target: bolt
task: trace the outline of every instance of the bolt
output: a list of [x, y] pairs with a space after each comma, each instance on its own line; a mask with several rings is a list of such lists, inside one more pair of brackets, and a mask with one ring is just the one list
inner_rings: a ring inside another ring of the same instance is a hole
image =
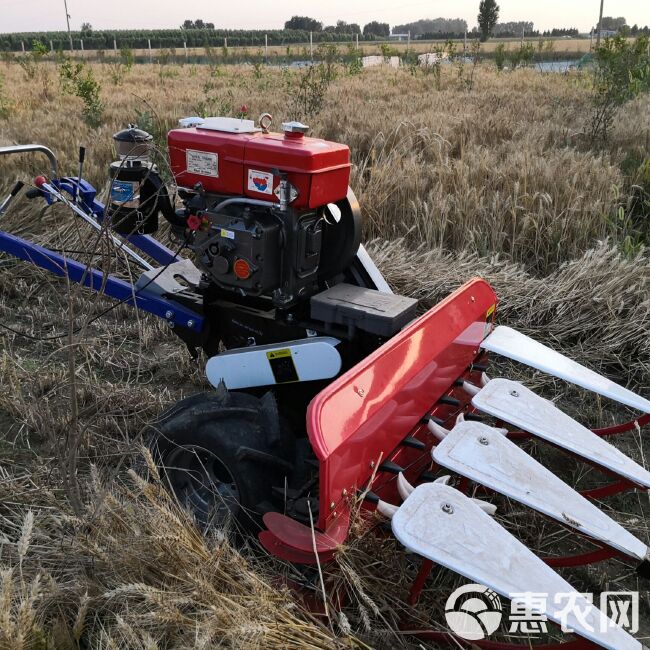
[[362, 388], [357, 388], [357, 392], [359, 396], [364, 397], [365, 395], [365, 390]]
[[194, 328], [195, 324], [195, 321], [191, 319], [187, 321], [187, 327], [190, 329]]
[[489, 444], [489, 439], [486, 437], [484, 436], [479, 438], [479, 441], [481, 445], [488, 446]]
[[167, 320], [171, 320], [173, 318], [174, 314], [174, 312], [170, 310], [169, 310], [165, 312], [165, 317]]
[[371, 469], [374, 469], [375, 465], [375, 461], [370, 461], [370, 465], [369, 463]]
[[446, 513], [447, 514], [452, 514], [454, 513], [454, 509], [452, 505], [448, 503], [444, 503], [441, 507], [442, 511]]
[[347, 496], [348, 492], [347, 493], [347, 489], [343, 489], [342, 491], [342, 495], [343, 497]]
[[334, 509], [336, 504], [332, 501], [330, 504], [330, 509], [332, 510]]
[[470, 296], [472, 297], [470, 298], [472, 303], [474, 303], [476, 300], [474, 296]]
[[519, 395], [518, 391], [514, 390], [513, 389], [510, 393], [510, 395], [516, 398], [517, 397], [519, 397]]

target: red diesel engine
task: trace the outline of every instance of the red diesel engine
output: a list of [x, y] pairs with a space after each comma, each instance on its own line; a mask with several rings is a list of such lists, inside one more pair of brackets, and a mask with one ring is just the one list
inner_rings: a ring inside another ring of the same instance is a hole
[[270, 296], [277, 307], [285, 307], [318, 291], [320, 282], [350, 261], [343, 247], [359, 248], [358, 214], [347, 199], [350, 170], [350, 154], [347, 146], [305, 136], [308, 127], [298, 122], [283, 123], [283, 134], [268, 132], [267, 128], [256, 127], [253, 121], [230, 118], [207, 118], [195, 126], [169, 131], [168, 142], [172, 170], [185, 206], [185, 215], [197, 264], [218, 287], [244, 295]]

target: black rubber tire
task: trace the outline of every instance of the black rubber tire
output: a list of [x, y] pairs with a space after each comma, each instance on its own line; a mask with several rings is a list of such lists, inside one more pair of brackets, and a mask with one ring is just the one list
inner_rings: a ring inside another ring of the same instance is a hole
[[[165, 481], [181, 502], [192, 511], [199, 525], [205, 529], [223, 526], [228, 521], [234, 521], [247, 532], [259, 529], [262, 515], [273, 508], [270, 502], [272, 487], [285, 485], [293, 471], [294, 437], [280, 419], [273, 393], [267, 393], [261, 399], [245, 393], [229, 392], [222, 386], [214, 392], [197, 394], [178, 402], [147, 427], [145, 439]], [[192, 461], [192, 465], [179, 461], [178, 458]]]

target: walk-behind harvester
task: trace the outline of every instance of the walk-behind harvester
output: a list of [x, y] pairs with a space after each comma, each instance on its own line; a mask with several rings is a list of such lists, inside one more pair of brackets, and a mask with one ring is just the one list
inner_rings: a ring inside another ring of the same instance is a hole
[[[418, 318], [416, 300], [393, 294], [361, 244], [361, 213], [349, 186], [349, 149], [344, 145], [306, 137], [307, 127], [297, 121], [282, 124], [283, 134], [269, 132], [271, 117], [264, 114], [257, 125], [253, 121], [225, 118], [186, 118], [168, 136], [169, 159], [178, 194], [172, 197], [151, 159], [152, 137], [134, 126], [114, 135], [120, 159], [110, 165], [109, 203], [99, 203], [94, 188], [82, 178], [83, 149], [78, 177], [60, 177], [53, 152], [39, 144], [0, 148], [0, 155], [41, 152], [49, 156], [50, 177], [39, 176], [27, 196], [60, 203], [107, 237], [143, 271], [135, 285], [1, 230], [0, 250], [164, 319], [194, 355], [200, 348], [207, 354], [206, 376], [216, 390], [183, 399], [149, 427], [148, 440], [171, 488], [204, 527], [234, 519], [254, 534], [271, 555], [296, 564], [327, 564], [348, 536], [351, 509], [362, 494], [365, 506], [390, 517], [393, 534], [406, 548], [424, 559], [410, 593], [415, 603], [435, 562], [507, 597], [524, 592], [549, 594], [538, 614], [560, 623], [552, 607], [554, 594], [571, 594], [582, 617], [571, 614], [565, 622], [577, 638], [564, 647], [633, 650], [643, 646], [571, 587], [554, 569], [620, 557], [638, 566], [639, 575], [650, 578], [650, 549], [594, 505], [593, 500], [629, 490], [649, 490], [650, 473], [608, 443], [605, 438], [649, 423], [650, 402], [508, 327], [495, 326], [497, 296], [485, 281], [474, 279]], [[488, 353], [500, 354], [642, 412], [635, 422], [592, 431], [520, 383], [486, 376]], [[467, 497], [469, 483], [503, 495], [543, 514], [598, 547], [577, 555], [539, 559], [492, 518], [494, 508], [488, 501]], [[578, 494], [516, 444], [533, 436], [614, 478], [606, 485]], [[174, 251], [153, 238], [161, 213], [179, 247]], [[0, 206], [0, 217], [23, 186], [20, 182]], [[508, 648], [509, 644], [475, 642], [484, 648]], [[431, 631], [428, 638], [444, 641], [446, 635]]]

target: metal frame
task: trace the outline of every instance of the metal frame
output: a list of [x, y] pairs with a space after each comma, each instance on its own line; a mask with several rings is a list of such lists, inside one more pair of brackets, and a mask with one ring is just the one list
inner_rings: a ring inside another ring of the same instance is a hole
[[[205, 325], [203, 316], [175, 301], [147, 292], [146, 287], [138, 289], [130, 283], [0, 229], [0, 251], [33, 264], [60, 277], [66, 277], [73, 281], [126, 304], [135, 306], [164, 320], [171, 326], [177, 326], [199, 334]], [[40, 145], [0, 146], [0, 155], [41, 152], [48, 157], [54, 178], [49, 182], [41, 178], [36, 184], [46, 202], [50, 205], [60, 201], [97, 230], [101, 231], [106, 207], [96, 199], [97, 191], [92, 185], [83, 179], [71, 177], [57, 178], [58, 165], [55, 155], [47, 148]], [[138, 249], [163, 267], [181, 259], [170, 249], [149, 235], [132, 235], [124, 237], [125, 243], [111, 235], [118, 248], [149, 268], [154, 268], [130, 248], [127, 243]], [[64, 192], [72, 198], [64, 197]]]

